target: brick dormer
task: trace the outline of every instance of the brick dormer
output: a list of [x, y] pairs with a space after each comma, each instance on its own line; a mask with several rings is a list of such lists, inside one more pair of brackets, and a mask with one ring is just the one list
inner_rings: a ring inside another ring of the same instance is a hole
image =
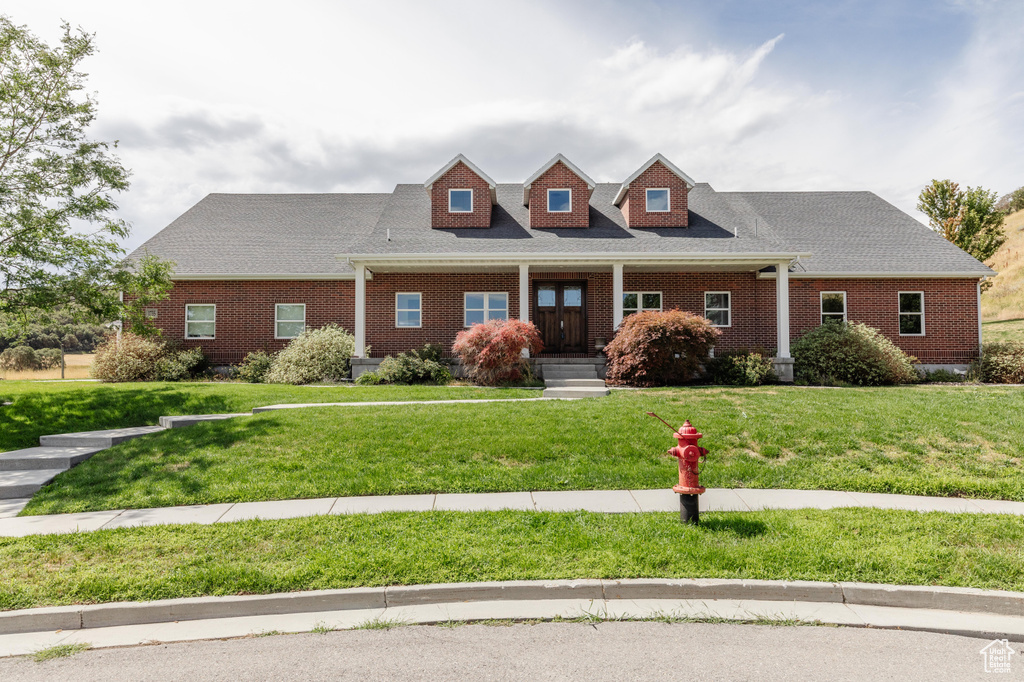
[[493, 180], [463, 155], [459, 154], [430, 178], [424, 185], [430, 197], [431, 205], [431, 227], [440, 229], [447, 228], [488, 228], [491, 223], [492, 206], [496, 203], [496, 186]]
[[595, 187], [595, 182], [561, 154], [559, 153], [524, 182], [524, 205], [529, 206], [530, 228], [589, 228], [589, 201]]
[[624, 181], [615, 197], [614, 204], [619, 206], [629, 228], [688, 227], [688, 192], [695, 184], [692, 179], [659, 153], [653, 157]]

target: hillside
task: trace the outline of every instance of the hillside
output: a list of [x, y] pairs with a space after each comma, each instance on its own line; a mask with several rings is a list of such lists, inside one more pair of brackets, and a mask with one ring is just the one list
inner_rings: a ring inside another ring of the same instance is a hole
[[987, 264], [1000, 273], [993, 279], [993, 286], [982, 294], [981, 305], [983, 319], [987, 322], [1001, 320], [1024, 319], [1024, 210], [1006, 216], [1004, 227], [1008, 238], [1006, 242]]

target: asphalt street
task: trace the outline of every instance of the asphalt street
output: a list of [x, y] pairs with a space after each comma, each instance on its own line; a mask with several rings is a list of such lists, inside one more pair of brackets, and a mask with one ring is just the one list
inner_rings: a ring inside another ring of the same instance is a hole
[[1012, 655], [1010, 675], [986, 674], [981, 650], [988, 641], [930, 633], [836, 627], [636, 622], [607, 622], [594, 624], [556, 623], [504, 625], [406, 626], [383, 630], [363, 630], [269, 636], [86, 651], [70, 657], [38, 663], [27, 657], [0, 660], [0, 681], [13, 682], [24, 680], [133, 680], [360, 680], [375, 679], [426, 680], [663, 680], [683, 681], [720, 680], [796, 681], [801, 680], [896, 680], [903, 682], [926, 680], [1024, 679], [1024, 660]]

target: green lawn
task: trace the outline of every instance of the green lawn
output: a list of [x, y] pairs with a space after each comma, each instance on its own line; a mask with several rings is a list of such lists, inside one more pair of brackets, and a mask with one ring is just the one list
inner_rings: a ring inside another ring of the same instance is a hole
[[996, 321], [983, 323], [982, 327], [983, 339], [985, 343], [994, 342], [1013, 342], [1024, 343], [1024, 319]]
[[966, 586], [1024, 591], [1024, 519], [1005, 516], [846, 509], [703, 514], [701, 527], [683, 526], [674, 514], [615, 514], [510, 512], [462, 513], [447, 512], [401, 513], [244, 522], [206, 526], [167, 526], [0, 540], [0, 610], [72, 604], [402, 584], [521, 579], [684, 577], [844, 581], [924, 585]]
[[669, 487], [676, 477], [676, 461], [664, 453], [674, 442], [667, 427], [643, 414], [650, 409], [677, 425], [688, 417], [706, 436], [701, 442], [711, 450], [701, 481], [712, 487], [815, 488], [1024, 500], [1024, 390], [1009, 387], [920, 385], [898, 388], [862, 389], [779, 387], [755, 388], [703, 388], [613, 392], [611, 397], [570, 402], [518, 402], [432, 406], [319, 408], [274, 412], [164, 432], [112, 447], [61, 476], [35, 496], [23, 514], [35, 514], [253, 500], [412, 493]]
[[473, 387], [393, 386], [351, 386], [309, 387], [281, 385], [258, 385], [235, 383], [150, 383], [100, 384], [88, 382], [56, 382], [0, 381], [0, 451], [36, 446], [40, 435], [131, 426], [154, 425], [160, 416], [171, 415], [248, 412], [254, 407], [280, 403], [399, 400], [539, 397], [540, 391], [517, 389], [488, 389]]

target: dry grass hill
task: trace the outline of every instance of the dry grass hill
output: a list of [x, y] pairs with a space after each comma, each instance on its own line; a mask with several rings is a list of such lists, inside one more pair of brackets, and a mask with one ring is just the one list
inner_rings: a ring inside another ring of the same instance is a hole
[[983, 321], [989, 322], [1024, 319], [1024, 210], [1008, 215], [1003, 226], [1009, 239], [987, 263], [999, 273], [993, 280], [993, 286], [983, 293], [981, 302]]

